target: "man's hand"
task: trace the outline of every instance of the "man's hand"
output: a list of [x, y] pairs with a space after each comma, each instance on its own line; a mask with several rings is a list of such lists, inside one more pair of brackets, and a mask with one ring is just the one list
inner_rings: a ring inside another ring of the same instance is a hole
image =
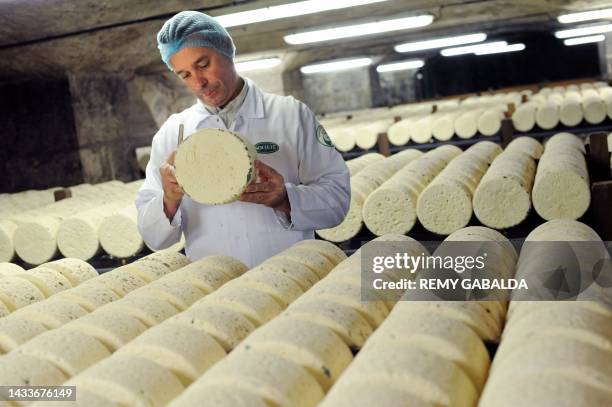
[[260, 161], [256, 159], [255, 164], [256, 173], [258, 176], [256, 180], [247, 186], [246, 191], [241, 195], [240, 200], [244, 202], [250, 202], [264, 205], [285, 213], [289, 215], [291, 210], [283, 177], [273, 168], [264, 164]]
[[174, 150], [160, 168], [160, 172], [164, 194], [163, 203], [164, 201], [164, 211], [168, 219], [172, 221], [177, 211], [183, 196], [184, 192], [182, 188], [176, 180], [174, 163], [176, 152]]

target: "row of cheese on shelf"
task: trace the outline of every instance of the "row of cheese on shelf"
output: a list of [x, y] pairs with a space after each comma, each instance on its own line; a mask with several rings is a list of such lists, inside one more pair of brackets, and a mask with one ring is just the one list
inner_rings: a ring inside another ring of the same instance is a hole
[[316, 231], [323, 239], [338, 242], [345, 241], [357, 235], [363, 224], [376, 235], [391, 233], [407, 234], [414, 226], [417, 219], [427, 230], [442, 235], [447, 235], [467, 225], [474, 214], [483, 225], [498, 229], [505, 229], [520, 224], [528, 215], [532, 206], [541, 217], [547, 220], [559, 218], [577, 219], [584, 215], [590, 204], [590, 185], [582, 141], [570, 133], [559, 133], [548, 140], [545, 148], [533, 138], [520, 137], [512, 141], [504, 151], [494, 143], [486, 141], [477, 143], [463, 152], [457, 146], [445, 145], [425, 153], [415, 150], [405, 150], [388, 158], [372, 153], [347, 162], [351, 173], [352, 196], [349, 211], [344, 221], [334, 228]]

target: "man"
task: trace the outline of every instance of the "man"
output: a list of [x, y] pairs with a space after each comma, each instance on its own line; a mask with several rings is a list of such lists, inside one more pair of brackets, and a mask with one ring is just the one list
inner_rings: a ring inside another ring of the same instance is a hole
[[[252, 267], [301, 240], [314, 237], [313, 230], [337, 226], [344, 218], [348, 210], [350, 198], [349, 172], [341, 156], [333, 147], [325, 131], [305, 105], [292, 97], [284, 97], [265, 93], [249, 80], [241, 78], [236, 72], [233, 62], [235, 47], [227, 31], [212, 18], [200, 12], [186, 11], [174, 16], [164, 24], [157, 37], [162, 60], [198, 98], [197, 103], [180, 113], [171, 115], [153, 138], [151, 158], [146, 170], [146, 179], [137, 196], [138, 227], [146, 243], [154, 249], [165, 248], [179, 241], [181, 231], [185, 233], [187, 255], [192, 261], [213, 254], [223, 254], [235, 257]], [[202, 128], [221, 128], [238, 132], [257, 147], [259, 159], [256, 163], [259, 179], [250, 185], [239, 201], [223, 205], [205, 205], [197, 203], [184, 195], [174, 176], [174, 155], [178, 146], [179, 125], [184, 125], [185, 138]]]

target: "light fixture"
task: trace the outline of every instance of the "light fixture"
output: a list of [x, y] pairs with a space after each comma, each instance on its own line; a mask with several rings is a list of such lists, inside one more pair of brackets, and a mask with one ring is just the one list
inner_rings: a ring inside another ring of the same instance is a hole
[[481, 42], [486, 40], [487, 36], [485, 33], [476, 33], [474, 34], [469, 34], [458, 36], [435, 39], [400, 44], [394, 47], [395, 51], [402, 53], [431, 49], [451, 47], [461, 45]]
[[332, 28], [288, 35], [284, 37], [285, 42], [293, 45], [327, 41], [344, 38], [368, 35], [416, 28], [426, 26], [432, 23], [434, 19], [432, 15], [427, 14], [415, 16], [388, 20], [375, 21], [377, 22], [336, 27]]
[[267, 58], [247, 61], [237, 62], [235, 64], [236, 70], [239, 72], [244, 72], [253, 70], [264, 69], [272, 68], [279, 65], [281, 63], [281, 59], [277, 57], [272, 58]]
[[335, 71], [344, 70], [368, 66], [372, 64], [372, 59], [367, 57], [362, 58], [344, 59], [308, 65], [301, 67], [300, 70], [303, 74], [309, 74]]
[[485, 43], [474, 45], [464, 46], [460, 47], [448, 48], [442, 50], [441, 54], [446, 57], [468, 54], [485, 51], [496, 50], [504, 47], [508, 45], [506, 41], [496, 41], [494, 42]]
[[215, 19], [223, 26], [227, 28], [232, 27], [279, 19], [317, 13], [327, 11], [388, 1], [387, 0], [308, 0], [299, 2], [280, 5], [239, 12], [216, 16]]
[[392, 63], [384, 64], [377, 66], [376, 70], [380, 73], [385, 72], [404, 70], [416, 69], [420, 68], [424, 66], [424, 60], [409, 60], [407, 61], [398, 62]]
[[568, 46], [579, 45], [583, 44], [600, 42], [605, 40], [605, 36], [602, 34], [598, 34], [600, 35], [586, 36], [567, 39], [564, 40], [564, 45]]
[[525, 44], [521, 43], [517, 43], [513, 44], [510, 44], [504, 47], [502, 47], [487, 49], [474, 52], [477, 55], [485, 55], [502, 53], [513, 52], [521, 51], [525, 49]]
[[607, 9], [595, 10], [583, 12], [570, 13], [558, 16], [557, 20], [561, 23], [573, 23], [587, 21], [591, 20], [611, 18], [612, 16], [612, 7]]
[[561, 39], [582, 36], [607, 33], [612, 31], [612, 24], [603, 24], [605, 25], [600, 25], [584, 27], [572, 29], [558, 31], [554, 33], [555, 37]]

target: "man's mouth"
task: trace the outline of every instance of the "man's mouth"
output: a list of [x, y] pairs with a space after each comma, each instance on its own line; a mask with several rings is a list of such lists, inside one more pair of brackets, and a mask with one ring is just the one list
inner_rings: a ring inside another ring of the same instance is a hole
[[212, 88], [204, 91], [202, 91], [202, 95], [206, 97], [209, 97], [214, 94], [216, 90], [215, 88]]

